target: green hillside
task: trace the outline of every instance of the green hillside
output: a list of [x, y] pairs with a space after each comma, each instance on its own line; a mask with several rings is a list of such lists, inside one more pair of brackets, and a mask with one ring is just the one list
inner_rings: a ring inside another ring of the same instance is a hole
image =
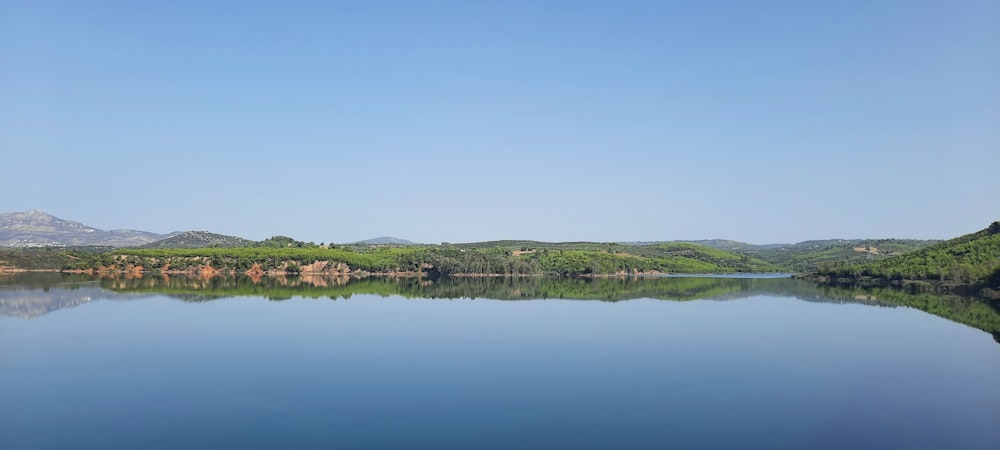
[[[664, 271], [677, 271], [686, 273], [705, 272], [723, 273], [728, 272], [781, 272], [782, 268], [757, 258], [699, 244], [680, 242], [664, 242], [646, 245], [634, 245], [619, 243], [577, 242], [560, 242], [556, 243], [521, 240], [508, 240], [455, 244], [442, 244], [446, 248], [456, 248], [466, 250], [502, 249], [531, 258], [531, 254], [549, 254], [553, 252], [586, 252], [589, 259], [608, 259], [604, 255], [614, 255], [616, 259], [631, 258], [656, 261], [664, 269], [650, 269]], [[679, 270], [664, 270], [673, 267]]]
[[217, 247], [243, 247], [251, 244], [254, 242], [238, 237], [218, 234], [205, 231], [186, 231], [164, 239], [140, 246], [143, 248], [194, 248]]
[[743, 255], [732, 252], [696, 244], [674, 242], [653, 245], [646, 248], [660, 253], [661, 257], [686, 258], [729, 269], [726, 271], [747, 272], [780, 272], [783, 268], [779, 266], [748, 255]]
[[96, 255], [110, 251], [111, 247], [93, 246], [91, 247], [47, 247], [25, 248], [0, 248], [0, 269], [7, 268], [13, 268], [25, 270], [49, 270], [93, 260]]
[[702, 245], [672, 242], [649, 245], [633, 245], [618, 243], [578, 242], [560, 242], [556, 243], [521, 240], [510, 240], [455, 244], [443, 244], [442, 247], [481, 251], [491, 249], [501, 249], [517, 255], [530, 264], [537, 265], [545, 271], [556, 273], [594, 273], [641, 272], [706, 273], [758, 272], [781, 272], [782, 268], [754, 257], [717, 249]]
[[737, 252], [764, 260], [793, 272], [805, 273], [816, 271], [825, 266], [834, 263], [863, 264], [883, 260], [932, 245], [940, 241], [901, 239], [876, 239], [854, 240], [833, 239], [827, 240], [804, 241], [796, 244], [759, 246], [755, 248], [744, 249]]
[[759, 245], [724, 239], [685, 241], [635, 242], [630, 245], [654, 247], [661, 244], [684, 243], [696, 244], [758, 259], [774, 265], [785, 271], [799, 273], [811, 273], [826, 265], [837, 262], [858, 263], [858, 264], [880, 260], [929, 246], [940, 241], [936, 240], [888, 239], [832, 239], [804, 241], [792, 244], [769, 244]]
[[888, 280], [917, 280], [950, 282], [958, 284], [983, 285], [994, 288], [1000, 288], [1000, 222], [993, 222], [989, 227], [981, 231], [938, 243], [925, 248], [894, 257], [865, 264], [856, 264], [845, 262], [834, 263], [819, 270], [818, 274], [832, 277], [858, 279], [864, 277]]
[[[461, 274], [496, 274], [511, 275], [534, 274], [583, 275], [599, 274], [779, 272], [778, 267], [755, 258], [693, 244], [665, 244], [643, 247], [595, 243], [546, 243], [526, 241], [500, 241], [480, 244], [396, 247], [271, 247], [123, 249], [63, 267], [67, 269], [102, 268], [106, 270], [124, 270], [130, 266], [142, 266], [146, 271], [168, 267], [175, 270], [189, 270], [207, 266], [220, 270], [247, 271], [256, 265], [265, 271], [299, 272], [302, 266], [323, 267], [322, 271], [361, 271], [379, 273], [402, 272], [426, 272], [432, 275]], [[315, 262], [328, 262], [318, 266]]]

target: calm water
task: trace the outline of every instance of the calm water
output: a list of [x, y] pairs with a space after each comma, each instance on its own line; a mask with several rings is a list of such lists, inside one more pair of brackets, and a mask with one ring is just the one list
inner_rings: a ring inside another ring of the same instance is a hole
[[102, 280], [34, 275], [0, 278], [0, 449], [363, 448], [560, 448], [815, 448], [1000, 449], [1000, 345], [990, 333], [1000, 331], [997, 304], [953, 297], [916, 296], [890, 291], [847, 291], [786, 279], [681, 278], [630, 280], [475, 279], [438, 282], [328, 279], [177, 279]]

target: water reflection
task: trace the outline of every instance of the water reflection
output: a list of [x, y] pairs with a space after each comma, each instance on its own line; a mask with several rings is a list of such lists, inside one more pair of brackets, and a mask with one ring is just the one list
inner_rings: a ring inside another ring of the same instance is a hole
[[28, 318], [102, 299], [130, 300], [162, 295], [190, 302], [200, 302], [229, 297], [250, 296], [279, 300], [295, 297], [345, 299], [357, 295], [401, 296], [406, 298], [527, 300], [536, 299], [559, 299], [617, 301], [646, 298], [674, 301], [709, 300], [735, 300], [759, 295], [789, 297], [811, 302], [856, 303], [882, 307], [908, 306], [991, 333], [1000, 343], [1000, 301], [934, 294], [913, 294], [890, 288], [850, 288], [818, 284], [786, 278], [753, 277], [743, 278], [684, 277], [626, 278], [481, 277], [475, 278], [444, 278], [432, 281], [418, 278], [362, 278], [317, 276], [252, 278], [244, 276], [187, 277], [183, 276], [131, 276], [99, 277], [46, 273], [22, 273], [0, 275], [0, 314]]

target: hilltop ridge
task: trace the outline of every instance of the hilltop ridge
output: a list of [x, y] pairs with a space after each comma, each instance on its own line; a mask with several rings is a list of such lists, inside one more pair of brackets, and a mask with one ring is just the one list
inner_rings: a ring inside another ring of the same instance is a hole
[[862, 264], [846, 262], [836, 262], [818, 270], [816, 275], [851, 281], [872, 280], [883, 282], [920, 281], [935, 282], [947, 282], [962, 285], [982, 286], [994, 289], [1000, 289], [1000, 220], [979, 231], [948, 240], [911, 252], [878, 261]]
[[117, 247], [138, 246], [169, 237], [170, 235], [127, 229], [104, 230], [88, 226], [82, 223], [59, 218], [39, 209], [29, 211], [0, 213], [0, 247], [16, 247], [20, 248], [41, 247], [101, 246]]
[[142, 245], [141, 248], [201, 248], [224, 247], [241, 247], [249, 245], [253, 243], [253, 241], [238, 237], [213, 233], [206, 231], [185, 231], [164, 239]]
[[404, 239], [394, 237], [390, 236], [382, 236], [380, 237], [372, 238], [352, 243], [353, 244], [378, 245], [418, 245], [415, 242]]

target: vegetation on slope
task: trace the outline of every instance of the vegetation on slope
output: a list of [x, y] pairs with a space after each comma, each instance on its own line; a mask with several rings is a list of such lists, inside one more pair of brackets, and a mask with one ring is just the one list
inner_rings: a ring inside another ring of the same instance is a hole
[[[632, 270], [686, 273], [781, 272], [782, 268], [750, 256], [736, 254], [701, 245], [682, 243], [661, 243], [654, 245], [630, 245], [617, 243], [571, 242], [554, 243], [519, 240], [455, 244], [442, 244], [446, 248], [455, 248], [467, 250], [501, 249], [524, 256], [529, 260], [539, 259], [541, 264], [558, 273], [603, 273], [628, 272]], [[594, 267], [598, 269], [587, 272], [585, 266]]]
[[[781, 267], [747, 255], [741, 255], [727, 251], [696, 244], [675, 242], [658, 244], [647, 247], [667, 257], [684, 257], [727, 268], [731, 268], [738, 272], [746, 271], [755, 272], [773, 272], [782, 271]], [[741, 270], [747, 266], [751, 270]]]
[[759, 245], [723, 239], [709, 239], [711, 240], [635, 242], [626, 244], [642, 247], [653, 247], [663, 244], [686, 243], [695, 244], [751, 257], [770, 263], [786, 271], [801, 273], [809, 273], [814, 272], [823, 265], [835, 262], [863, 263], [883, 259], [928, 246], [940, 241], [930, 240], [888, 239], [833, 239], [805, 241], [793, 244], [771, 244]]
[[993, 222], [987, 229], [946, 241], [906, 254], [866, 264], [857, 264], [845, 262], [834, 263], [820, 269], [817, 274], [838, 278], [859, 279], [864, 277], [885, 280], [911, 280], [944, 281], [960, 284], [983, 285], [996, 289], [1000, 288], [1000, 222]]
[[50, 270], [82, 263], [86, 264], [94, 259], [97, 254], [108, 252], [112, 248], [100, 246], [102, 247], [74, 247], [70, 248], [54, 247], [12, 248], [0, 248], [0, 268], [28, 270]]
[[852, 240], [835, 239], [806, 241], [795, 244], [759, 246], [737, 250], [735, 252], [755, 257], [794, 272], [804, 273], [813, 272], [828, 264], [839, 262], [853, 264], [861, 264], [885, 259], [932, 245], [939, 241], [898, 239], [884, 239]]
[[362, 271], [376, 273], [407, 272], [425, 272], [431, 275], [462, 274], [499, 274], [506, 275], [539, 274], [580, 275], [596, 274], [677, 273], [777, 272], [779, 268], [756, 259], [692, 244], [668, 244], [641, 249], [640, 254], [629, 253], [617, 248], [601, 248], [603, 244], [583, 243], [518, 248], [498, 247], [481, 248], [453, 245], [433, 246], [324, 248], [316, 246], [298, 247], [282, 246], [266, 247], [172, 249], [124, 249], [63, 266], [64, 269], [85, 269], [126, 270], [130, 267], [142, 266], [144, 270], [164, 269], [187, 270], [209, 267], [214, 269], [244, 272], [253, 269], [298, 272], [302, 267], [320, 262], [326, 263], [324, 271]]
[[238, 237], [218, 234], [205, 231], [186, 231], [168, 238], [146, 244], [141, 247], [146, 248], [196, 248], [219, 247], [243, 247], [251, 244], [254, 242]]

